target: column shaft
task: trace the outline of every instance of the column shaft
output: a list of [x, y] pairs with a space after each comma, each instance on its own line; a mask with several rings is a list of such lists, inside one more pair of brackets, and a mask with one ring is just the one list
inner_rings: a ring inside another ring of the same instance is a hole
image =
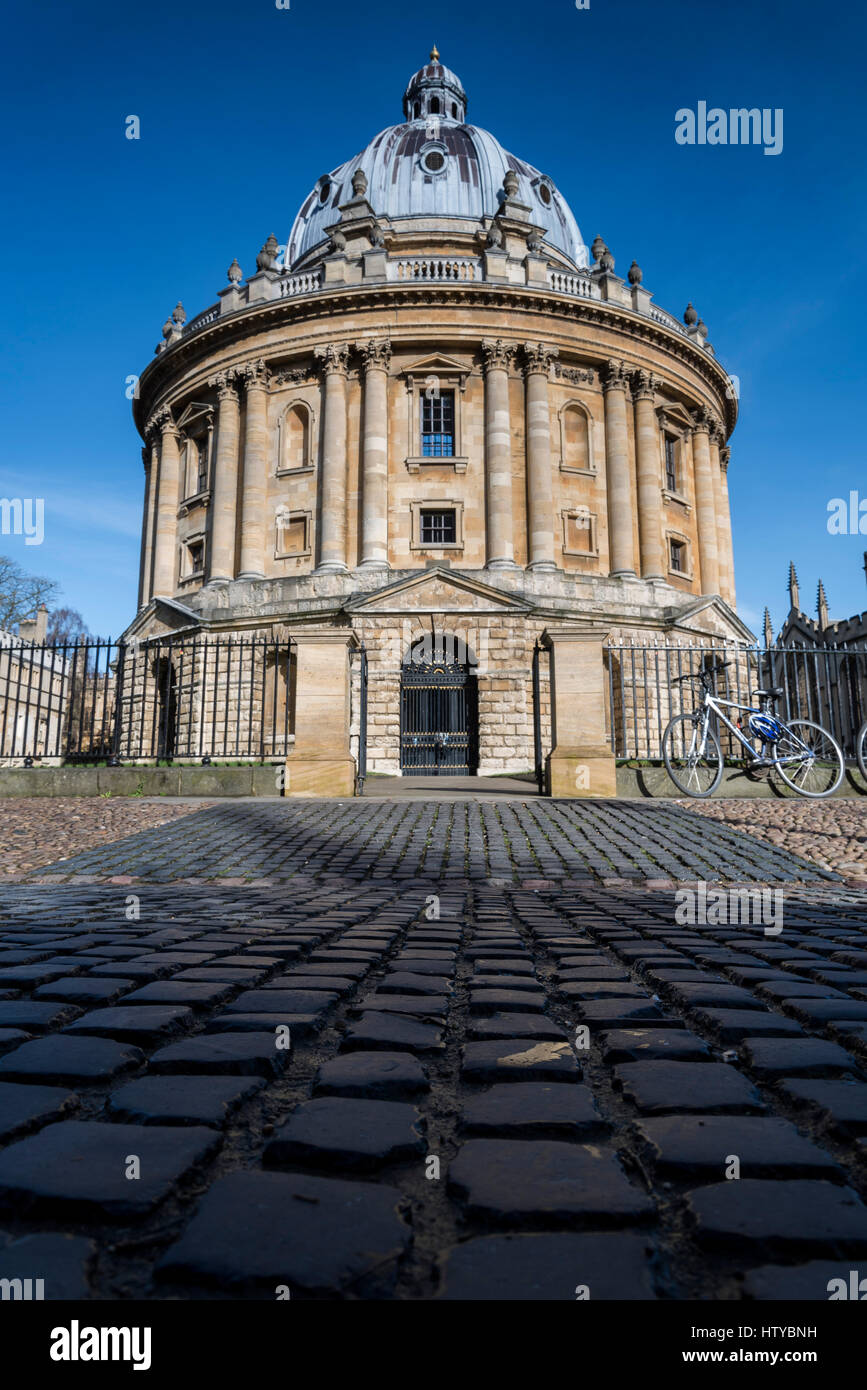
[[324, 364], [324, 431], [322, 457], [320, 503], [320, 556], [318, 570], [341, 572], [346, 571], [346, 507], [347, 503], [346, 410], [346, 373], [348, 345], [331, 345], [316, 350], [316, 357]]
[[724, 541], [724, 551], [727, 563], [728, 592], [725, 596], [732, 608], [736, 608], [736, 594], [729, 492], [728, 485], [728, 470], [730, 455], [729, 447], [723, 447], [720, 451], [720, 515], [723, 521]]
[[715, 497], [709, 445], [709, 422], [701, 412], [693, 434], [693, 454], [701, 589], [702, 594], [719, 594], [719, 565]]
[[268, 373], [264, 363], [260, 361], [246, 365], [244, 372], [246, 383], [246, 414], [242, 504], [240, 567], [239, 579], [264, 578], [264, 561], [266, 537], [266, 503], [268, 448], [268, 434], [267, 429]]
[[154, 537], [156, 524], [157, 490], [159, 471], [159, 449], [156, 436], [152, 434], [148, 441], [146, 448], [145, 481], [145, 493], [140, 582], [139, 591], [139, 608], [145, 607], [152, 595]]
[[161, 432], [156, 529], [154, 547], [154, 566], [153, 595], [171, 596], [175, 593], [177, 570], [177, 515], [179, 504], [180, 471], [179, 436], [170, 413], [165, 411], [159, 421]]
[[221, 374], [209, 383], [217, 386], [219, 403], [217, 429], [217, 440], [211, 501], [212, 521], [209, 573], [209, 582], [226, 582], [234, 579], [235, 565], [240, 426], [239, 393], [230, 383], [228, 374]]
[[485, 448], [486, 480], [486, 534], [487, 568], [514, 568], [511, 448], [508, 365], [515, 351], [515, 347], [500, 340], [485, 340], [482, 345], [485, 368]]
[[551, 360], [557, 353], [541, 345], [525, 344], [528, 529], [529, 537], [529, 569], [552, 570], [556, 568], [555, 557], [554, 505], [550, 431], [550, 411], [548, 395], [548, 374]]
[[364, 361], [364, 383], [362, 461], [362, 515], [361, 566], [384, 569], [389, 568], [388, 557], [388, 367], [391, 350], [390, 343], [386, 340], [359, 345]]
[[626, 375], [622, 363], [610, 362], [604, 377], [607, 487], [609, 548], [609, 572], [616, 576], [635, 576], [632, 491], [628, 445], [626, 401]]
[[654, 408], [654, 383], [645, 379], [647, 373], [640, 373], [641, 380], [634, 391], [638, 510], [641, 577], [649, 579], [664, 579], [663, 559], [662, 482], [659, 426]]

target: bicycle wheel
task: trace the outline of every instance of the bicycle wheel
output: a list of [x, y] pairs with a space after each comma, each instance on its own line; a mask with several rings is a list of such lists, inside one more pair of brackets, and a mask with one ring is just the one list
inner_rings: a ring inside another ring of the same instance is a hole
[[844, 774], [844, 759], [842, 751], [831, 735], [819, 725], [807, 720], [795, 720], [784, 726], [776, 746], [776, 767], [786, 784], [801, 795], [813, 798], [827, 797], [838, 787]]
[[692, 716], [682, 715], [671, 719], [664, 732], [662, 742], [663, 757], [668, 774], [681, 792], [693, 798], [705, 798], [711, 795], [721, 780], [723, 769], [723, 757], [716, 734], [709, 726], [702, 732], [701, 723]]
[[867, 721], [861, 727], [856, 738], [856, 753], [858, 765], [862, 776], [867, 782]]

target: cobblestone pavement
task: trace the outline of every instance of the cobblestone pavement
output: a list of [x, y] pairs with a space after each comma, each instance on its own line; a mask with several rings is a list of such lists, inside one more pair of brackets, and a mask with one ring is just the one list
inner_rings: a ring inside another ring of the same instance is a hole
[[683, 879], [717, 881], [809, 880], [829, 875], [803, 858], [760, 842], [728, 826], [697, 819], [691, 812], [671, 802], [553, 801], [420, 802], [278, 800], [270, 802], [221, 803], [167, 827], [158, 827], [41, 870], [53, 882], [123, 878], [163, 883], [187, 879], [269, 883], [291, 881], [295, 875], [333, 873], [365, 881], [463, 875], [473, 879], [571, 879], [585, 881]]
[[834, 799], [819, 802], [791, 799], [762, 798], [750, 799], [725, 798], [699, 802], [678, 802], [705, 816], [747, 832], [771, 844], [808, 858], [824, 868], [837, 871], [851, 881], [867, 884], [867, 802], [863, 799]]
[[70, 857], [95, 846], [121, 839], [139, 831], [165, 824], [202, 807], [202, 802], [198, 805], [147, 801], [137, 798], [112, 799], [100, 797], [75, 797], [59, 798], [3, 798], [0, 808], [0, 881], [21, 878], [37, 867]]
[[[253, 818], [210, 810], [90, 857], [103, 882], [55, 885], [48, 876], [0, 892], [0, 1278], [45, 1278], [47, 1298], [277, 1298], [340, 1298], [573, 1300], [580, 1285], [594, 1298], [827, 1299], [827, 1281], [867, 1262], [867, 896], [729, 830], [668, 806], [655, 823], [635, 805], [518, 807], [454, 806], [444, 826], [427, 807], [290, 804]], [[719, 878], [733, 865], [753, 875], [753, 890], [600, 881], [640, 870], [685, 879], [687, 859]], [[282, 885], [189, 883], [190, 875], [237, 870], [287, 874]], [[106, 871], [151, 863], [156, 881], [182, 868], [188, 883], [106, 884]], [[188, 859], [160, 847], [182, 839]], [[761, 890], [758, 873], [784, 884]], [[645, 849], [653, 828], [663, 851]]]

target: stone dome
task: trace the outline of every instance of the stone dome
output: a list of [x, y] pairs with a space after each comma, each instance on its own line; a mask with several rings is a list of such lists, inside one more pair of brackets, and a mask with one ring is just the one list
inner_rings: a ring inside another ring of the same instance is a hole
[[477, 222], [495, 216], [503, 196], [503, 177], [511, 169], [518, 178], [517, 201], [529, 206], [531, 222], [542, 229], [545, 243], [579, 269], [589, 265], [588, 252], [571, 209], [550, 178], [534, 166], [509, 153], [489, 131], [465, 123], [467, 97], [458, 76], [439, 62], [434, 48], [430, 63], [413, 75], [402, 98], [406, 122], [381, 130], [360, 153], [320, 178], [298, 212], [289, 237], [285, 264], [292, 269], [328, 238], [325, 230], [339, 219], [338, 207], [352, 198], [352, 174], [361, 169], [368, 180], [366, 198], [376, 215], [395, 224], [405, 219], [451, 218]]

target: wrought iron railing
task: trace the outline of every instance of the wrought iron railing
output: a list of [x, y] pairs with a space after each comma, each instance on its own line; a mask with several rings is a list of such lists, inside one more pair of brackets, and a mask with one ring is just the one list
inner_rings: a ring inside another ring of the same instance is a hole
[[[754, 704], [756, 688], [780, 687], [783, 693], [776, 703], [776, 712], [785, 719], [810, 719], [831, 731], [848, 758], [854, 756], [856, 734], [867, 717], [867, 647], [763, 647], [720, 642], [687, 644], [608, 643], [606, 649], [610, 744], [618, 759], [661, 759], [662, 734], [670, 718], [696, 708], [699, 690], [696, 684], [677, 678], [721, 662], [731, 663], [714, 678], [716, 694], [739, 703]], [[724, 755], [739, 760], [745, 750], [722, 725], [718, 726]]]

